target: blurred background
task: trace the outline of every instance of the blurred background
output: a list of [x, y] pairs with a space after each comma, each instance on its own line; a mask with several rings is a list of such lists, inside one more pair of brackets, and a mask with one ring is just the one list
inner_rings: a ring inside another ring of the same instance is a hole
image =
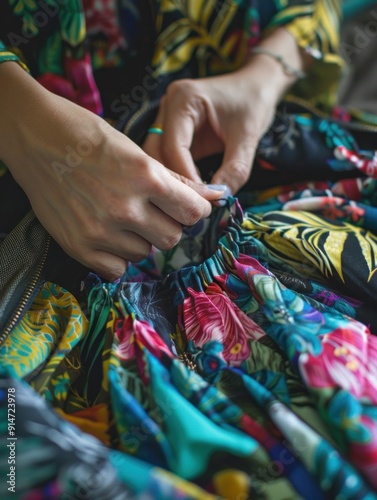
[[347, 64], [340, 88], [338, 99], [340, 105], [352, 111], [356, 109], [363, 111], [363, 118], [372, 123], [377, 124], [377, 11], [377, 0], [343, 0], [344, 14], [340, 45], [340, 52]]

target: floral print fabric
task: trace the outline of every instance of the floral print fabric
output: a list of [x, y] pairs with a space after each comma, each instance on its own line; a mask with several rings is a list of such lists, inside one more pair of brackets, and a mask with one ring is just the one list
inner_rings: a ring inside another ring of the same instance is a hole
[[[297, 91], [303, 95], [323, 100], [330, 83], [337, 80], [342, 62], [337, 54], [339, 21], [341, 14], [340, 2], [336, 0], [290, 1], [285, 2], [246, 0], [195, 0], [191, 1], [151, 0], [130, 0], [126, 2], [115, 0], [47, 0], [42, 2], [34, 0], [8, 0], [1, 5], [0, 30], [0, 62], [17, 61], [25, 67], [48, 89], [98, 113], [102, 113], [102, 104], [92, 72], [91, 62], [96, 70], [124, 67], [123, 73], [139, 72], [140, 61], [152, 67], [157, 83], [161, 75], [178, 73], [190, 65], [190, 77], [207, 76], [233, 70], [243, 64], [249, 49], [257, 44], [263, 33], [283, 24], [297, 40], [300, 46], [312, 55], [313, 61], [310, 78]], [[102, 92], [111, 92], [108, 85]]]
[[[89, 322], [72, 296], [55, 285], [46, 284], [30, 310], [1, 347], [2, 388], [15, 387], [20, 399], [18, 409], [18, 463], [28, 463], [18, 490], [18, 498], [32, 498], [31, 492], [51, 491], [50, 499], [64, 493], [74, 495], [74, 488], [86, 488], [90, 498], [127, 498], [127, 494], [142, 498], [246, 498], [375, 498], [377, 371], [377, 339], [364, 323], [355, 319], [359, 307], [373, 301], [373, 284], [359, 267], [353, 278], [362, 282], [370, 298], [364, 303], [345, 293], [346, 288], [327, 280], [326, 256], [318, 245], [316, 256], [308, 259], [305, 244], [314, 239], [317, 225], [330, 232], [333, 223], [318, 215], [288, 212], [292, 242], [304, 220], [306, 228], [296, 240], [297, 255], [283, 249], [288, 235], [279, 230], [271, 247], [261, 232], [257, 205], [243, 213], [236, 199], [229, 198], [226, 207], [216, 209], [210, 218], [187, 230], [174, 255], [155, 251], [146, 261], [130, 268], [119, 283], [103, 284], [94, 276], [87, 279]], [[101, 470], [107, 470], [112, 480], [111, 496], [100, 482]], [[363, 252], [345, 244], [343, 253], [368, 259], [364, 243]], [[285, 211], [265, 213], [266, 225], [285, 215]], [[337, 298], [335, 308], [330, 303], [330, 292], [325, 283], [331, 283]], [[51, 457], [53, 466], [32, 473]], [[345, 237], [358, 234], [359, 229], [350, 225]], [[332, 238], [344, 242], [344, 235], [338, 230]], [[39, 451], [34, 457], [27, 453], [30, 445]], [[324, 260], [322, 266], [313, 265], [315, 258]], [[21, 378], [27, 381], [29, 388], [17, 381]], [[363, 236], [373, 242], [372, 233]]]
[[[92, 275], [83, 284], [83, 296], [76, 298], [56, 284], [46, 283], [23, 319], [0, 346], [0, 496], [7, 499], [7, 393], [16, 394], [17, 478], [14, 497], [25, 500], [62, 498], [245, 499], [376, 499], [377, 434], [376, 266], [376, 214], [375, 179], [358, 178], [295, 184], [261, 192], [241, 193], [240, 202], [230, 197], [225, 207], [215, 209], [210, 218], [186, 229], [179, 245], [170, 252], [153, 252], [144, 262], [130, 266], [119, 283], [104, 283]], [[323, 66], [333, 81], [340, 64], [336, 54], [339, 3], [334, 0], [307, 2], [244, 1], [147, 2], [83, 1], [87, 14], [88, 46], [85, 42], [83, 8], [78, 0], [43, 2], [43, 12], [56, 12], [49, 30], [37, 25], [42, 2], [10, 0], [2, 5], [0, 61], [19, 61], [47, 88], [101, 114], [101, 99], [90, 68], [121, 68], [127, 54], [136, 54], [151, 33], [140, 6], [152, 5], [155, 50], [151, 50], [151, 68], [157, 76], [167, 75], [171, 78], [194, 65], [197, 77], [235, 69], [265, 31], [283, 23], [316, 60], [312, 67], [311, 91], [319, 93]], [[331, 173], [369, 174], [375, 164], [373, 154], [360, 151], [349, 132], [328, 121], [305, 116], [292, 115], [263, 138], [258, 153], [258, 166], [265, 172], [296, 174], [301, 162], [292, 162], [292, 151], [306, 160], [306, 176], [319, 171], [326, 180]], [[321, 155], [314, 157], [298, 147], [304, 134], [321, 138]], [[23, 44], [19, 37], [25, 29], [34, 43]], [[199, 58], [197, 47], [205, 47], [207, 57]], [[4, 20], [15, 22], [13, 37]], [[323, 23], [326, 8], [332, 23]]]

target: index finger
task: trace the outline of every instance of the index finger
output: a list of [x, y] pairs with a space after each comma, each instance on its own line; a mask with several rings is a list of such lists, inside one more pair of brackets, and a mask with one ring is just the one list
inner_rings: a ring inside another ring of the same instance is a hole
[[191, 148], [195, 131], [197, 124], [197, 112], [189, 104], [181, 105], [173, 100], [166, 100], [164, 123], [164, 133], [161, 137], [161, 149], [165, 165], [172, 170], [196, 182], [201, 182], [201, 178], [199, 174], [191, 153]]
[[225, 184], [229, 186], [233, 194], [234, 194], [246, 183], [250, 176], [258, 140], [255, 136], [240, 130], [226, 138], [225, 152], [222, 164], [216, 172], [211, 180], [212, 183], [219, 184]]
[[211, 203], [198, 193], [190, 184], [190, 179], [185, 183], [175, 177], [166, 169], [161, 166], [161, 170], [157, 173], [158, 177], [159, 189], [155, 189], [151, 196], [149, 197], [149, 201], [162, 210], [162, 211], [181, 224], [191, 226], [201, 219], [209, 216], [212, 209]]

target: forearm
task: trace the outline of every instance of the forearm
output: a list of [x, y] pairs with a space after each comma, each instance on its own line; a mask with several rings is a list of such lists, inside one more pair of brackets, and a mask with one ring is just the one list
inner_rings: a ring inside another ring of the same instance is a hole
[[[251, 54], [245, 66], [238, 73], [244, 80], [249, 81], [253, 80], [253, 85], [259, 82], [262, 87], [262, 91], [268, 94], [269, 98], [277, 104], [281, 98], [292, 85], [296, 82], [297, 78], [293, 73], [286, 71], [280, 62], [267, 54], [260, 53]], [[300, 72], [304, 72], [308, 69], [311, 59], [298, 45], [294, 37], [288, 31], [281, 27], [274, 30], [258, 44], [258, 48], [266, 49], [280, 56], [289, 63], [289, 66]]]
[[32, 130], [39, 119], [47, 103], [50, 94], [40, 85], [15, 62], [5, 62], [0, 64], [0, 86], [1, 90], [0, 97], [0, 157], [12, 170], [19, 153], [20, 145], [24, 143], [27, 138], [28, 130]]
[[[0, 95], [0, 158], [7, 166], [19, 184], [26, 190], [29, 185], [38, 182], [37, 178], [42, 170], [53, 176], [53, 169], [48, 167], [58, 157], [63, 157], [83, 141], [89, 144], [93, 151], [102, 136], [102, 128], [105, 123], [101, 118], [73, 103], [48, 91], [28, 74], [15, 62], [0, 63], [0, 87], [2, 91]], [[86, 127], [76, 127], [76, 115], [86, 120]], [[94, 140], [94, 135], [100, 139]]]

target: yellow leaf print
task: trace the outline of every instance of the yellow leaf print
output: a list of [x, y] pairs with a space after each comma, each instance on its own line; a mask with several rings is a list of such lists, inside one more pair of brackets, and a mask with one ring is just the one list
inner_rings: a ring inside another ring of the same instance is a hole
[[329, 234], [324, 245], [324, 248], [329, 261], [333, 263], [335, 269], [339, 275], [344, 283], [344, 278], [342, 268], [340, 256], [341, 256], [347, 236], [347, 232], [340, 232], [334, 233], [332, 230]]
[[88, 327], [88, 322], [75, 298], [71, 294], [60, 287], [50, 283], [46, 283], [35, 299], [29, 310], [7, 338], [0, 349], [0, 362], [5, 366], [12, 366], [19, 377], [26, 377], [38, 367], [42, 367], [41, 372], [48, 371], [53, 372], [63, 359], [86, 334]]
[[367, 281], [370, 281], [377, 270], [376, 251], [376, 245], [377, 241], [375, 236], [371, 232], [366, 232], [366, 233], [359, 228], [355, 228], [355, 235], [358, 241], [363, 255], [368, 267], [369, 273]]
[[[196, 0], [195, 2], [186, 0], [162, 0], [156, 21], [156, 30], [158, 34], [152, 64], [161, 73], [177, 72], [190, 62], [194, 56], [194, 52], [198, 50], [197, 62], [199, 69], [198, 77], [230, 71], [242, 65], [246, 51], [246, 35], [242, 30], [238, 31], [228, 30], [239, 8], [236, 3], [225, 2], [220, 9], [216, 0]], [[177, 18], [170, 21], [173, 11], [177, 11]], [[170, 22], [165, 22], [168, 15]]]
[[[250, 231], [250, 235], [262, 241], [272, 255], [290, 264], [298, 271], [302, 269], [300, 264], [311, 263], [314, 267], [311, 271], [308, 266], [305, 275], [316, 277], [315, 267], [319, 272], [328, 279], [337, 275], [344, 284], [346, 266], [348, 273], [355, 266], [367, 266], [369, 273], [366, 278], [367, 282], [371, 280], [377, 270], [377, 237], [370, 232], [347, 223], [334, 223], [320, 216], [306, 212], [292, 212], [288, 211], [283, 213], [279, 212], [269, 212], [262, 217], [248, 215], [242, 226]], [[353, 252], [349, 254], [345, 249], [349, 245], [358, 245], [364, 259], [360, 262], [349, 261], [355, 257]]]

